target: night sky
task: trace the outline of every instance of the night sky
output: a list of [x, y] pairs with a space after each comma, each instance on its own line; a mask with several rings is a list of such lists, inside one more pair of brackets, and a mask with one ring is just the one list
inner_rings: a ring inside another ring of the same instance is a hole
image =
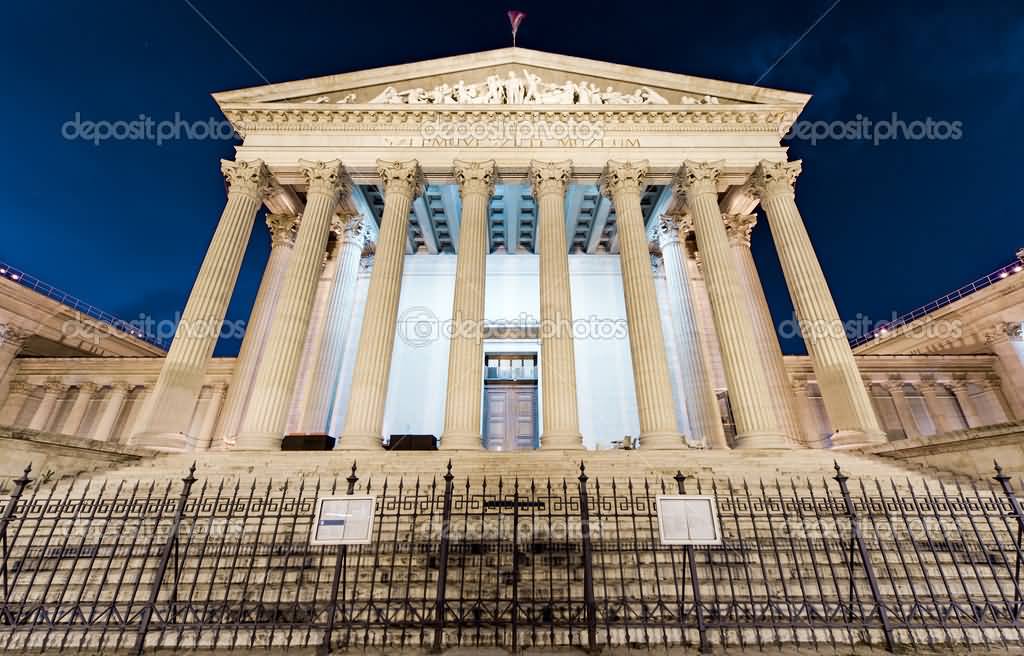
[[[410, 2], [193, 1], [155, 0], [144, 2], [6, 2], [0, 35], [2, 141], [1, 259], [125, 319], [170, 318], [183, 307], [225, 199], [218, 159], [233, 157], [234, 140], [107, 141], [99, 145], [62, 136], [68, 120], [114, 121], [138, 119], [201, 121], [221, 118], [210, 92], [292, 80], [510, 46], [506, 8], [526, 10], [518, 45], [545, 51], [724, 80], [762, 85], [814, 94], [802, 118], [809, 121], [889, 120], [958, 122], [961, 139], [921, 139], [790, 141], [790, 157], [805, 161], [796, 196], [843, 319], [864, 315], [877, 322], [920, 305], [1009, 262], [1024, 243], [1024, 223], [1015, 193], [1021, 189], [1022, 116], [1024, 108], [1024, 4], [1016, 0], [957, 2], [881, 2], [835, 1], [599, 2]], [[753, 246], [776, 322], [791, 317], [792, 309], [767, 229], [757, 228]], [[246, 319], [269, 247], [261, 221], [250, 244], [228, 319]], [[772, 69], [774, 63], [820, 18], [820, 22]], [[233, 355], [238, 343], [221, 343], [218, 354]], [[800, 341], [786, 340], [786, 352], [803, 352]], [[210, 23], [252, 64], [252, 68], [211, 28]]]

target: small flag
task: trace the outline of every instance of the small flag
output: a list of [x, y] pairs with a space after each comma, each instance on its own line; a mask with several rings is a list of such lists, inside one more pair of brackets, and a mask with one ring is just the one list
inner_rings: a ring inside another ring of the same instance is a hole
[[518, 29], [522, 21], [526, 17], [526, 13], [518, 10], [508, 10], [507, 15], [511, 24], [513, 41], [513, 47], [516, 47], [516, 37]]

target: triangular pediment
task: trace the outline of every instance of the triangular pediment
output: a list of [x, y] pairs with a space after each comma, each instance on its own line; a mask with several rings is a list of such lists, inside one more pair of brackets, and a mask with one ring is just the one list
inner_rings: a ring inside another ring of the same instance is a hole
[[502, 49], [245, 89], [213, 94], [219, 105], [287, 104], [330, 106], [354, 106], [377, 105], [424, 107], [435, 105], [565, 105], [612, 106], [786, 105], [801, 107], [810, 99], [808, 95], [760, 87], [700, 78], [518, 48]]

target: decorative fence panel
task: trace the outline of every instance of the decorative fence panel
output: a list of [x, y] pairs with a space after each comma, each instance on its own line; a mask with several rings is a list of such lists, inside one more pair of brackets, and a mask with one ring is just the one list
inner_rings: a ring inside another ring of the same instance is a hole
[[[1000, 647], [1023, 643], [1021, 574], [1024, 515], [1009, 479], [998, 471], [994, 485], [849, 479], [839, 471], [818, 481], [732, 481], [725, 479], [589, 479], [584, 470], [571, 479], [457, 478], [451, 468], [429, 479], [397, 476], [360, 479], [354, 465], [346, 480], [197, 481], [191, 470], [183, 480], [163, 483], [59, 481], [37, 486], [27, 474], [15, 483], [0, 514], [1, 547], [0, 649], [81, 650], [173, 648], [320, 647], [337, 651], [367, 647], [506, 647], [569, 646], [592, 652], [610, 646], [690, 646], [706, 651], [718, 645], [760, 647], [788, 644], [815, 647], [868, 644], [889, 648], [970, 643]], [[671, 546], [660, 543], [656, 497], [690, 492], [715, 496], [723, 540], [718, 546]], [[371, 544], [335, 547], [310, 545], [317, 497], [365, 493], [377, 497]]]

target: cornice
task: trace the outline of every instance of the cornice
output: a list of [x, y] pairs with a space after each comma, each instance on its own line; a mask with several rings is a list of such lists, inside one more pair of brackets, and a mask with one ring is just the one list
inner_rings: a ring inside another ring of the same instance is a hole
[[469, 122], [506, 121], [569, 121], [599, 123], [605, 129], [641, 130], [648, 133], [671, 132], [757, 132], [784, 135], [800, 113], [801, 107], [795, 104], [763, 105], [650, 105], [609, 108], [598, 106], [563, 105], [542, 105], [530, 108], [493, 106], [459, 106], [312, 105], [304, 103], [224, 103], [222, 110], [237, 132], [244, 137], [255, 132], [280, 133], [313, 132], [391, 132], [406, 130], [417, 133], [422, 124], [435, 121], [456, 119]]

